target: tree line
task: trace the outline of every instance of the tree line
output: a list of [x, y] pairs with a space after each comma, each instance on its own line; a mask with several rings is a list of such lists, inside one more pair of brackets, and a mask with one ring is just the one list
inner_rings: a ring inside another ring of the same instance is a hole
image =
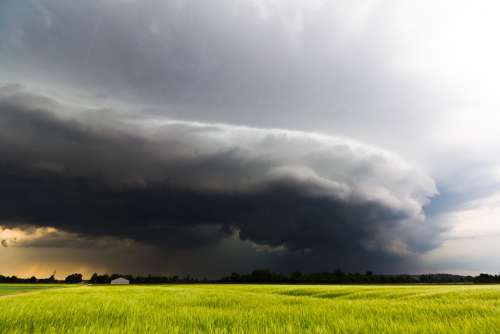
[[121, 277], [128, 279], [130, 283], [137, 284], [149, 284], [172, 283], [197, 283], [208, 282], [208, 280], [201, 280], [190, 276], [182, 277], [176, 275], [174, 276], [154, 276], [150, 275], [146, 276], [136, 276], [130, 275], [114, 274], [110, 275], [106, 274], [101, 275], [94, 273], [88, 282], [94, 284], [107, 284], [111, 282], [111, 280]]
[[0, 275], [0, 283], [60, 283], [60, 281], [56, 280], [54, 275], [52, 275], [48, 278], [37, 278], [33, 276], [29, 278], [20, 278], [14, 275], [12, 276], [8, 276]]
[[146, 276], [139, 276], [116, 274], [110, 274], [112, 275], [104, 274], [100, 275], [96, 273], [93, 274], [90, 279], [85, 281], [81, 272], [68, 275], [64, 280], [57, 280], [53, 274], [48, 278], [38, 278], [34, 276], [27, 278], [20, 278], [14, 275], [12, 276], [8, 276], [0, 275], [0, 283], [32, 283], [30, 284], [39, 283], [66, 283], [68, 284], [85, 282], [93, 284], [109, 284], [114, 279], [121, 277], [128, 279], [131, 283], [140, 284], [178, 283], [199, 283], [208, 282], [208, 280], [202, 280], [193, 278], [190, 276], [183, 277], [175, 276], [154, 276], [150, 275]]
[[94, 273], [89, 280], [84, 281], [82, 273], [76, 273], [69, 275], [63, 280], [57, 280], [54, 275], [47, 278], [37, 278], [33, 276], [29, 278], [21, 278], [14, 276], [6, 276], [0, 275], [0, 283], [80, 283], [85, 282], [93, 284], [108, 284], [114, 279], [120, 277], [124, 277], [134, 284], [188, 283], [271, 283], [304, 284], [406, 284], [422, 284], [426, 283], [430, 284], [437, 283], [447, 284], [474, 283], [500, 283], [500, 275], [494, 275], [482, 273], [476, 276], [467, 276], [447, 274], [425, 274], [419, 275], [399, 274], [395, 275], [385, 274], [375, 274], [370, 271], [363, 273], [346, 273], [339, 269], [330, 272], [312, 273], [302, 273], [297, 271], [289, 274], [284, 274], [273, 272], [267, 269], [258, 269], [246, 274], [233, 273], [229, 276], [214, 280], [200, 279], [189, 276], [181, 277], [176, 275], [172, 276], [139, 276], [116, 274], [101, 274]]
[[[394, 275], [386, 274], [375, 274], [369, 270], [364, 273], [345, 273], [339, 269], [331, 272], [309, 273], [294, 272], [290, 274], [285, 274], [275, 273], [266, 269], [259, 269], [247, 274], [232, 273], [230, 276], [220, 279], [219, 282], [228, 283], [287, 283], [292, 284], [296, 283], [325, 284], [360, 284], [411, 283], [415, 284], [420, 283], [476, 283], [476, 277], [447, 274], [426, 274], [420, 275], [398, 274]], [[495, 278], [497, 283], [500, 283], [500, 276], [487, 275]]]

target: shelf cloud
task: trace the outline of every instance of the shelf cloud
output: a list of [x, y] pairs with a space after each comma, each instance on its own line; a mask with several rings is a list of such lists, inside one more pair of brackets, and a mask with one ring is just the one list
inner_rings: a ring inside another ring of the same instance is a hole
[[[277, 270], [358, 270], [423, 272], [430, 271], [466, 273], [497, 270], [488, 258], [500, 237], [493, 237], [496, 199], [500, 185], [498, 150], [500, 48], [496, 44], [500, 6], [486, 0], [413, 1], [243, 0], [219, 1], [177, 0], [24, 1], [4, 0], [0, 2], [0, 227], [0, 262], [16, 268], [12, 273], [26, 273], [28, 267], [45, 268], [51, 274], [53, 262], [73, 273], [77, 268], [128, 271], [127, 260], [117, 261], [119, 249], [137, 260], [129, 266], [138, 273], [166, 270], [211, 275], [266, 267]], [[478, 248], [475, 258], [459, 252], [473, 245]], [[452, 239], [458, 229], [465, 238]], [[58, 258], [50, 263], [43, 254]]]
[[[282, 253], [327, 254], [337, 257], [362, 253], [369, 262], [370, 254], [403, 257], [435, 246], [433, 238], [415, 238], [415, 233], [427, 233], [422, 208], [436, 192], [433, 180], [395, 155], [377, 148], [350, 140], [313, 133], [275, 129], [261, 129], [221, 124], [198, 123], [161, 118], [135, 118], [133, 112], [79, 109], [19, 87], [4, 87], [0, 93], [0, 149], [3, 153], [0, 177], [2, 183], [0, 217], [5, 226], [20, 226], [48, 227], [79, 235], [128, 239], [169, 250], [191, 249], [219, 244], [223, 239], [234, 238], [261, 246], [281, 249]], [[47, 247], [52, 239], [57, 247], [62, 238], [44, 238]]]

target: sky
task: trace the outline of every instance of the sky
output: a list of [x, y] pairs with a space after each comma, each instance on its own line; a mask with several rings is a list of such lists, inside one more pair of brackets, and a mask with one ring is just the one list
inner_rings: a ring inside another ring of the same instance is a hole
[[230, 1], [172, 0], [102, 0], [80, 1], [50, 0], [1, 0], [0, 9], [0, 273], [21, 276], [81, 273], [175, 274], [214, 277], [266, 267], [279, 272], [335, 270], [388, 273], [450, 272], [464, 274], [499, 273], [500, 229], [500, 121], [500, 47], [495, 39], [500, 27], [500, 5], [492, 1], [439, 0], [435, 1], [387, 0], [234, 0]]

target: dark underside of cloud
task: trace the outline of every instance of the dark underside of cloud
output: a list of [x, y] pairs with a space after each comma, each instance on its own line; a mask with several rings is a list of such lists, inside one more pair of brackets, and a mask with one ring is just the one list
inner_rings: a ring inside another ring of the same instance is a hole
[[[270, 258], [280, 256], [282, 270], [323, 270], [339, 264], [358, 270], [380, 265], [386, 270], [399, 270], [417, 252], [432, 248], [438, 241], [431, 226], [426, 226], [422, 208], [435, 189], [431, 179], [388, 153], [365, 145], [321, 135], [281, 130], [265, 130], [224, 125], [183, 122], [163, 119], [137, 122], [131, 114], [108, 111], [76, 110], [48, 98], [28, 93], [17, 87], [3, 87], [0, 93], [0, 150], [2, 154], [0, 165], [0, 224], [11, 228], [33, 226], [51, 227], [90, 239], [108, 237], [130, 239], [170, 252], [209, 249], [230, 238], [255, 245], [256, 249], [266, 249]], [[64, 246], [72, 244], [65, 239]]]

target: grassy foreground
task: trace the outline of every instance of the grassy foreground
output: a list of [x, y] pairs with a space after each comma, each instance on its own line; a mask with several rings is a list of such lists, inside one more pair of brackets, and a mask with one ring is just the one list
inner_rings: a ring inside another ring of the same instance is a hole
[[46, 289], [53, 288], [61, 287], [61, 285], [57, 286], [55, 286], [52, 284], [46, 284], [48, 285], [40, 284], [0, 284], [0, 297], [3, 296], [17, 294], [25, 292], [32, 292]]
[[[151, 286], [84, 286], [42, 290], [37, 292], [0, 298], [0, 333], [242, 333], [498, 333], [500, 329], [500, 286], [455, 285], [413, 286], [329, 286], [253, 285], [171, 285]], [[6, 286], [0, 286], [0, 291]]]

